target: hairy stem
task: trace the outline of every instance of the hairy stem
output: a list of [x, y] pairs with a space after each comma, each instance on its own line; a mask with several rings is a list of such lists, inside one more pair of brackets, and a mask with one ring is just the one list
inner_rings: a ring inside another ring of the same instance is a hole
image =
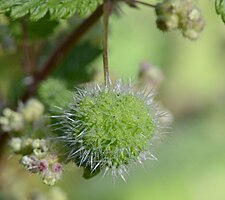
[[103, 8], [103, 33], [102, 37], [103, 53], [103, 60], [104, 78], [105, 84], [106, 86], [111, 84], [110, 75], [109, 75], [108, 58], [108, 34], [109, 18], [112, 8], [112, 4], [110, 0], [106, 0], [104, 3]]
[[65, 57], [68, 53], [78, 42], [81, 38], [98, 20], [102, 15], [103, 11], [103, 7], [102, 5], [97, 8], [95, 12], [91, 15], [72, 32], [72, 34], [68, 36], [64, 42], [55, 49], [41, 68], [41, 70], [34, 75], [33, 79], [33, 84], [29, 86], [22, 97], [22, 100], [25, 101], [34, 94], [40, 82], [48, 77], [48, 76], [53, 70]]

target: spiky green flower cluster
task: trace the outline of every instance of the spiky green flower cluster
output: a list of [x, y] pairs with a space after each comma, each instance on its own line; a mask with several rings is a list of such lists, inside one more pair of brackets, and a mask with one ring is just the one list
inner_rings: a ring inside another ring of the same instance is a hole
[[124, 86], [120, 81], [116, 85], [107, 87], [95, 85], [96, 86], [90, 86], [84, 90], [78, 89], [74, 96], [74, 100], [66, 112], [61, 116], [63, 119], [62, 136], [58, 137], [66, 144], [67, 150], [67, 160], [72, 160], [79, 166], [83, 166], [85, 170], [84, 176], [87, 178], [93, 176], [91, 175], [103, 169], [112, 169], [112, 174], [114, 175], [119, 174], [123, 179], [123, 172], [127, 172], [127, 166], [134, 161], [138, 161], [141, 162], [149, 157], [154, 158], [149, 151], [149, 145], [151, 140], [158, 130], [157, 112], [153, 104], [152, 94], [145, 95], [144, 93], [136, 91], [130, 86]]
[[0, 0], [0, 13], [2, 13], [10, 11], [10, 16], [15, 19], [20, 18], [28, 14], [29, 14], [30, 18], [32, 21], [36, 21], [42, 18], [47, 14], [49, 14], [51, 19], [57, 19], [68, 18], [72, 16], [76, 12], [82, 16], [91, 11], [95, 10], [97, 6], [101, 3], [102, 3], [102, 0], [10, 0], [4, 1], [6, 0]]
[[157, 18], [156, 23], [158, 28], [163, 31], [169, 31], [178, 29], [182, 31], [183, 36], [188, 38], [192, 40], [197, 40], [200, 35], [200, 34], [204, 28], [204, 24], [205, 24], [201, 14], [200, 10], [194, 5], [193, 0], [165, 0], [162, 2], [157, 4], [156, 7], [156, 12]]

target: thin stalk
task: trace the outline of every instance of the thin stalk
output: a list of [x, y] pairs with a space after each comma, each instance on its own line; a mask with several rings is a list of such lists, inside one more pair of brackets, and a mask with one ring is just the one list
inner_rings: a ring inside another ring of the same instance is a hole
[[111, 12], [112, 6], [111, 2], [110, 0], [106, 0], [104, 3], [103, 8], [103, 33], [102, 37], [103, 53], [103, 60], [104, 78], [105, 84], [106, 86], [111, 84], [110, 75], [109, 75], [108, 58], [108, 37], [109, 21], [109, 17]]

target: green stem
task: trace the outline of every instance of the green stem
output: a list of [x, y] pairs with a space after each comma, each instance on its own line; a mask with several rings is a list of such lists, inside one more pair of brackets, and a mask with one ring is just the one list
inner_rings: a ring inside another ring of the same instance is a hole
[[111, 12], [112, 6], [111, 2], [110, 0], [106, 0], [104, 3], [103, 8], [103, 33], [102, 37], [103, 53], [103, 60], [104, 78], [105, 84], [106, 86], [111, 84], [110, 75], [109, 75], [108, 58], [108, 35], [109, 17]]

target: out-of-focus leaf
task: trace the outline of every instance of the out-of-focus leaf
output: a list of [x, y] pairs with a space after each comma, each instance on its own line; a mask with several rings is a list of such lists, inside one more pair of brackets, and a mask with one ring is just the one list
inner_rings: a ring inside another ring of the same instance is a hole
[[[55, 20], [50, 20], [48, 15], [45, 16], [45, 17], [35, 22], [27, 20], [27, 18], [25, 18], [23, 19], [26, 27], [26, 31], [29, 38], [30, 39], [42, 39], [52, 34], [57, 26], [59, 25], [59, 22]], [[16, 38], [22, 39], [22, 29], [21, 20], [15, 20], [10, 22], [9, 27], [11, 34]]]
[[70, 52], [61, 65], [59, 65], [53, 73], [54, 77], [63, 79], [68, 83], [69, 87], [73, 88], [75, 85], [89, 81], [90, 81], [91, 77], [91, 74], [89, 68], [91, 62], [98, 57], [101, 53], [101, 49], [97, 47], [92, 45], [88, 42], [84, 42], [79, 45]]
[[224, 23], [225, 23], [225, 0], [215, 0], [215, 8], [218, 15], [220, 15]]
[[45, 17], [41, 19], [36, 22], [28, 22], [27, 25], [27, 31], [29, 35], [30, 38], [42, 38], [46, 37], [50, 35], [54, 32], [54, 30], [59, 23], [58, 21], [54, 20], [50, 21], [48, 17], [49, 16], [45, 16]]

